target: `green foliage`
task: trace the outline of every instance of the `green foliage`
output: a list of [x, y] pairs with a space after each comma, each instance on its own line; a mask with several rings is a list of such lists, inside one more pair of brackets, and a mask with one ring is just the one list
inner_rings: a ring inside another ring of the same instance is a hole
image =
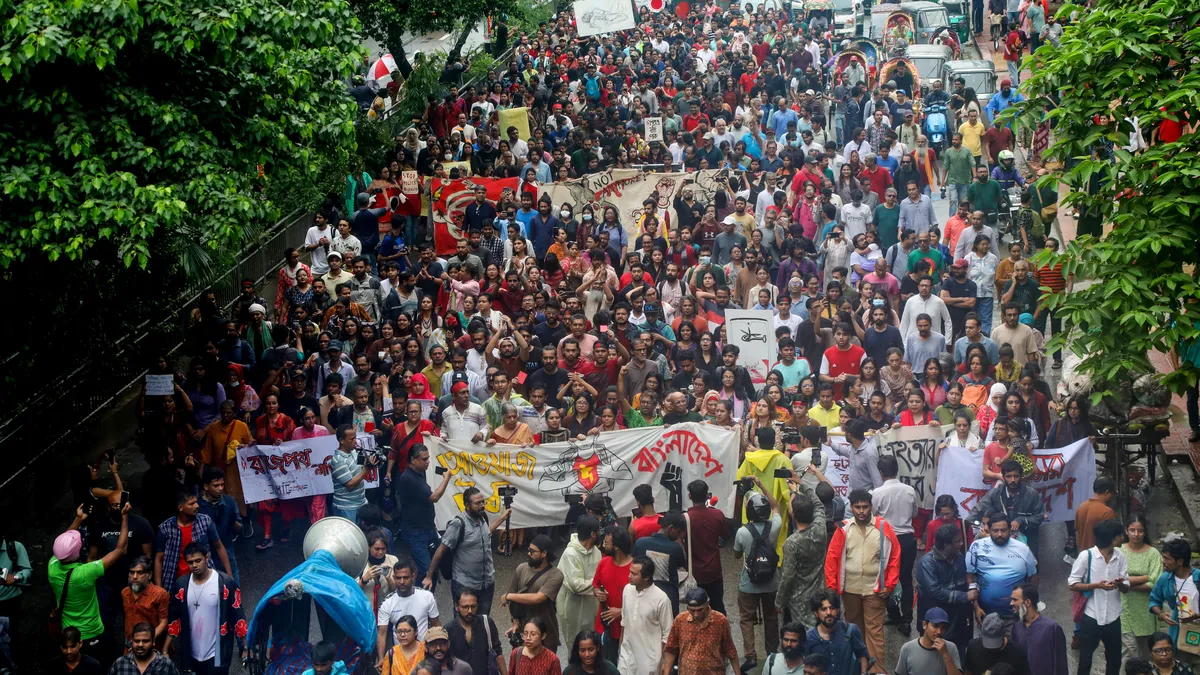
[[516, 0], [347, 0], [361, 23], [365, 34], [381, 43], [398, 61], [404, 57], [404, 34], [409, 33], [416, 35], [439, 31], [450, 33], [473, 26], [489, 15], [518, 14], [521, 10], [521, 4]]
[[481, 47], [472, 51], [467, 57], [470, 61], [470, 65], [466, 70], [463, 78], [464, 82], [476, 79], [486, 78], [488, 74], [495, 66], [496, 61], [494, 57]]
[[156, 238], [165, 237], [176, 243], [170, 249], [200, 256], [240, 249], [248, 234], [277, 215], [276, 190], [265, 189], [272, 181], [315, 189], [323, 159], [337, 164], [353, 144], [353, 103], [346, 95], [344, 80], [360, 60], [355, 17], [340, 0], [297, 0], [284, 4], [255, 0], [67, 0], [0, 1], [0, 74], [5, 82], [0, 92], [0, 180], [7, 232], [0, 242], [0, 265], [28, 259], [82, 259], [104, 240], [124, 264], [146, 267]]
[[[1200, 289], [1195, 274], [1200, 236], [1200, 134], [1194, 132], [1171, 144], [1155, 143], [1147, 151], [1133, 155], [1119, 148], [1127, 143], [1131, 126], [1122, 119], [1137, 116], [1147, 141], [1162, 120], [1186, 110], [1194, 124], [1200, 104], [1200, 72], [1193, 64], [1200, 55], [1200, 5], [1192, 0], [1097, 1], [1089, 8], [1066, 5], [1060, 13], [1079, 12], [1079, 22], [1066, 30], [1060, 49], [1045, 47], [1036, 54], [1032, 77], [1021, 85], [1028, 102], [1021, 106], [1020, 115], [1042, 119], [1045, 99], [1058, 100], [1058, 106], [1047, 115], [1054, 125], [1055, 141], [1049, 153], [1066, 161], [1066, 170], [1046, 181], [1063, 180], [1072, 190], [1064, 202], [1099, 214], [1114, 230], [1102, 239], [1084, 235], [1069, 244], [1059, 258], [1065, 274], [1078, 280], [1075, 292], [1048, 296], [1048, 301], [1065, 320], [1064, 335], [1054, 338], [1085, 358], [1080, 366], [1098, 382], [1115, 383], [1154, 369], [1147, 356], [1150, 351], [1167, 352], [1182, 341], [1197, 340], [1196, 320], [1200, 319]], [[1197, 371], [1187, 367], [1166, 376], [1165, 383], [1175, 392], [1196, 381]], [[1110, 162], [1095, 150], [1106, 142], [1115, 147]], [[1091, 286], [1080, 288], [1079, 280], [1095, 280]]]
[[557, 11], [557, 5], [555, 0], [541, 1], [529, 7], [522, 7], [518, 12], [514, 13], [516, 19], [515, 23], [510, 21], [511, 36], [519, 36], [521, 31], [532, 35], [543, 22], [550, 22]]
[[446, 54], [439, 52], [432, 54], [422, 54], [413, 65], [413, 70], [404, 83], [403, 97], [388, 118], [393, 136], [409, 126], [413, 117], [422, 115], [429, 96], [441, 97], [445, 91], [439, 80], [445, 61]]

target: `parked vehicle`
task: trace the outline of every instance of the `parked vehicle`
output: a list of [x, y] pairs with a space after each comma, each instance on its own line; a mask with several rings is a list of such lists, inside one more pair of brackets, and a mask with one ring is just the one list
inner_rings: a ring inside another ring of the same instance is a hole
[[912, 16], [915, 28], [916, 44], [930, 44], [934, 33], [941, 28], [950, 26], [947, 10], [939, 3], [926, 0], [918, 0], [911, 2], [903, 2], [899, 5], [903, 11]]
[[942, 69], [942, 78], [946, 91], [954, 92], [954, 80], [961, 76], [965, 81], [965, 86], [975, 90], [980, 108], [984, 108], [998, 90], [997, 77], [994, 64], [990, 61], [984, 60], [958, 60], [945, 63]]
[[923, 45], [909, 45], [906, 56], [915, 66], [922, 82], [928, 83], [935, 79], [940, 79], [944, 64], [952, 60], [952, 51], [949, 47], [938, 45], [921, 44]]

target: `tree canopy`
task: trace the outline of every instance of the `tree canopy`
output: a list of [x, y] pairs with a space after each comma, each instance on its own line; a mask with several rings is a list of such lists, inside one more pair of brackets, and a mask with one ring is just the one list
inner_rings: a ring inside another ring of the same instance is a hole
[[[1200, 133], [1187, 133], [1171, 143], [1156, 137], [1164, 120], [1195, 126], [1200, 105], [1200, 71], [1193, 65], [1200, 56], [1200, 5], [1191, 0], [1098, 0], [1089, 7], [1066, 5], [1059, 16], [1077, 15], [1077, 22], [1067, 28], [1059, 50], [1046, 45], [1033, 56], [1032, 77], [1020, 83], [1028, 101], [1018, 108], [1025, 120], [1050, 120], [1055, 136], [1049, 154], [1065, 161], [1065, 170], [1043, 180], [1065, 182], [1071, 190], [1065, 202], [1112, 225], [1112, 232], [1102, 238], [1085, 234], [1069, 244], [1057, 259], [1063, 262], [1063, 273], [1094, 284], [1047, 298], [1066, 324], [1061, 337], [1082, 360], [1081, 368], [1101, 384], [1094, 395], [1135, 375], [1155, 371], [1147, 355], [1152, 351], [1166, 352], [1183, 341], [1196, 340], [1200, 318], [1200, 291], [1194, 267], [1200, 259]], [[1184, 368], [1168, 375], [1163, 382], [1177, 392], [1196, 380], [1197, 370]], [[1133, 118], [1137, 118], [1150, 148], [1133, 154], [1121, 147], [1129, 144]]]
[[410, 68], [402, 39], [406, 33], [419, 34], [438, 31], [447, 32], [461, 31], [459, 38], [450, 53], [456, 53], [462, 46], [473, 27], [486, 17], [504, 14], [520, 15], [523, 11], [523, 4], [514, 0], [348, 0], [363, 27], [365, 34], [379, 42], [391, 53], [406, 77]]
[[6, 267], [25, 260], [85, 259], [100, 241], [112, 243], [123, 264], [144, 266], [159, 246], [193, 261], [217, 251], [239, 251], [247, 234], [296, 204], [275, 204], [269, 181], [315, 186], [321, 163], [345, 157], [353, 148], [356, 105], [346, 94], [346, 81], [361, 60], [356, 17], [342, 0], [297, 0], [283, 4], [258, 0], [0, 0], [0, 177], [7, 234], [0, 241], [0, 263]]

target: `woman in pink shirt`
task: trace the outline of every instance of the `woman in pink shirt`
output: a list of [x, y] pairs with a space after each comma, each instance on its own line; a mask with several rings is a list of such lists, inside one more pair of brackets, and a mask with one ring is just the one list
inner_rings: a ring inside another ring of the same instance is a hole
[[[318, 423], [317, 412], [306, 407], [301, 407], [302, 425], [294, 429], [291, 440], [303, 440], [327, 436], [331, 434], [326, 427]], [[326, 498], [324, 494], [312, 496], [308, 504], [308, 512], [311, 522], [314, 523], [326, 516]]]

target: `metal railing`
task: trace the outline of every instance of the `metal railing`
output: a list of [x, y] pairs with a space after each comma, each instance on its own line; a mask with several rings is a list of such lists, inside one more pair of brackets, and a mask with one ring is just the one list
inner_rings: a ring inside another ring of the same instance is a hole
[[220, 306], [229, 307], [237, 297], [240, 279], [251, 278], [259, 284], [282, 267], [284, 250], [303, 242], [312, 215], [298, 209], [278, 221], [261, 235], [260, 242], [225, 271], [189, 288], [156, 320], [146, 321], [134, 331], [114, 341], [109, 357], [102, 363], [87, 360], [31, 393], [21, 411], [5, 420], [0, 429], [0, 446], [15, 469], [0, 481], [0, 502], [9, 503], [19, 500], [31, 505], [60, 495], [66, 471], [37, 472], [39, 465], [54, 457], [65, 464], [71, 457], [85, 455], [98, 424], [109, 416], [141, 384], [146, 371], [143, 365], [152, 350], [165, 351], [169, 359], [179, 355], [184, 345], [191, 316], [206, 289], [215, 291]]

